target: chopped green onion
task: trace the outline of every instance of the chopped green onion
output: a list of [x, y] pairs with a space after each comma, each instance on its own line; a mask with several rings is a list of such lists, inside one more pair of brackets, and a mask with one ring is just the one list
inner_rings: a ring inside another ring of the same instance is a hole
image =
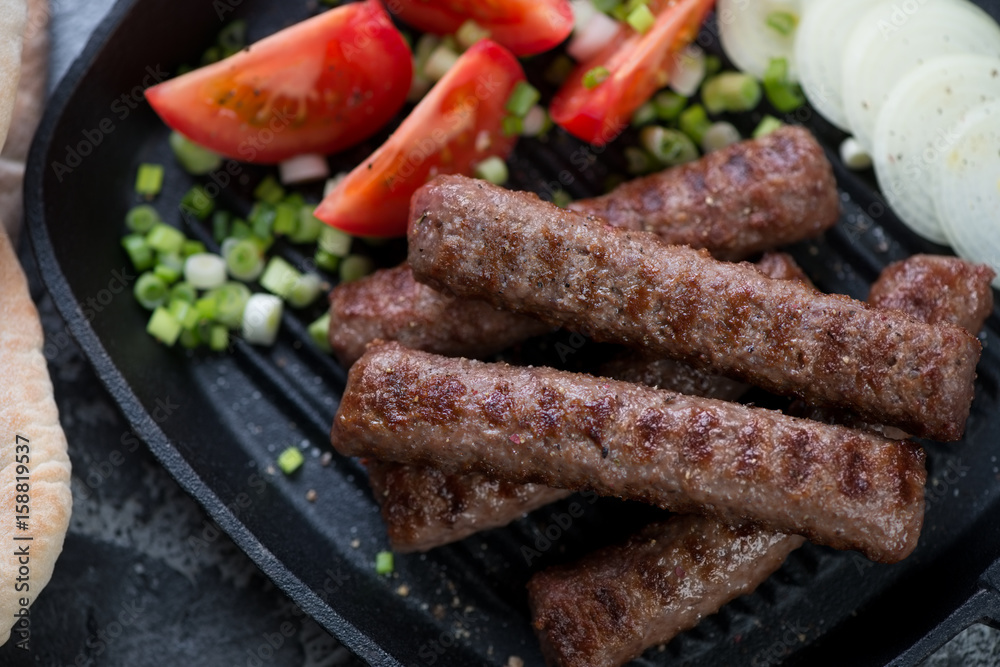
[[632, 125], [639, 127], [650, 123], [657, 119], [657, 112], [653, 102], [646, 102], [635, 111], [632, 117], [631, 122]]
[[241, 19], [233, 21], [221, 29], [217, 38], [217, 42], [227, 56], [237, 52], [246, 46], [247, 32], [247, 22]]
[[235, 238], [242, 239], [251, 238], [253, 235], [253, 231], [249, 224], [245, 221], [240, 219], [235, 219], [231, 225], [231, 236]]
[[135, 184], [135, 192], [149, 199], [153, 198], [161, 191], [164, 177], [164, 169], [162, 165], [157, 164], [143, 163], [139, 167]]
[[702, 149], [707, 153], [726, 147], [741, 140], [741, 136], [738, 129], [730, 123], [726, 122], [717, 122], [713, 124], [704, 132], [701, 143]]
[[184, 265], [184, 272], [185, 280], [197, 289], [202, 289], [206, 290], [218, 288], [226, 282], [227, 266], [225, 261], [221, 256], [210, 253], [200, 253], [186, 258]]
[[314, 259], [318, 267], [327, 271], [332, 272], [337, 270], [340, 261], [340, 257], [318, 247], [315, 254]]
[[284, 190], [279, 183], [275, 180], [273, 176], [268, 175], [258, 184], [253, 193], [255, 199], [274, 205], [281, 201], [285, 195]]
[[265, 269], [260, 278], [260, 284], [268, 291], [282, 298], [287, 298], [293, 286], [301, 276], [300, 272], [293, 266], [281, 257], [275, 256], [269, 260]]
[[626, 22], [635, 30], [641, 34], [646, 33], [655, 23], [656, 17], [646, 4], [642, 4], [630, 12], [626, 18]]
[[140, 305], [148, 310], [152, 310], [166, 303], [168, 295], [167, 284], [153, 273], [147, 272], [140, 275], [133, 288], [133, 294]]
[[508, 99], [505, 106], [506, 111], [515, 116], [523, 118], [532, 107], [538, 103], [541, 97], [540, 92], [527, 82], [522, 80], [518, 82]]
[[705, 55], [705, 77], [711, 77], [721, 71], [722, 65], [722, 61], [720, 57], [713, 54]]
[[179, 253], [186, 238], [181, 231], [171, 226], [164, 223], [157, 223], [150, 229], [145, 238], [147, 244], [154, 250], [158, 252], [170, 252]]
[[285, 475], [290, 475], [300, 468], [304, 462], [304, 456], [298, 448], [294, 447], [289, 447], [280, 454], [277, 459], [278, 466]]
[[709, 120], [704, 108], [698, 104], [694, 104], [683, 111], [678, 118], [678, 128], [698, 144], [702, 143], [705, 134], [711, 126], [711, 121]]
[[552, 121], [544, 107], [535, 104], [528, 112], [523, 120], [522, 135], [530, 137], [539, 136], [544, 136], [553, 125]]
[[459, 54], [445, 43], [441, 43], [433, 51], [427, 60], [422, 72], [425, 77], [431, 81], [437, 81], [444, 77], [444, 76], [458, 60]]
[[209, 334], [208, 341], [210, 349], [214, 351], [222, 351], [228, 348], [229, 340], [229, 333], [225, 325], [212, 325], [209, 330]]
[[653, 98], [652, 103], [657, 117], [663, 121], [671, 121], [677, 119], [685, 108], [688, 102], [688, 98], [672, 91], [662, 91]]
[[853, 170], [862, 170], [871, 167], [872, 163], [871, 157], [860, 145], [854, 137], [847, 137], [841, 144], [839, 148], [840, 157], [844, 165]]
[[257, 202], [251, 211], [248, 221], [252, 229], [254, 235], [261, 239], [266, 240], [272, 236], [274, 223], [276, 218], [276, 210], [274, 206], [265, 202]]
[[230, 235], [230, 227], [232, 216], [228, 211], [220, 210], [213, 213], [212, 223], [213, 237], [216, 242], [220, 243]]
[[319, 276], [313, 273], [304, 274], [293, 284], [288, 293], [287, 300], [289, 304], [295, 308], [303, 308], [314, 302], [319, 295], [322, 289], [322, 282]]
[[769, 115], [765, 115], [753, 132], [752, 137], [756, 139], [771, 133], [784, 125], [779, 119]]
[[347, 283], [357, 281], [371, 273], [374, 269], [374, 262], [368, 257], [360, 255], [350, 255], [344, 258], [340, 266], [340, 282]]
[[661, 163], [668, 166], [673, 166], [692, 161], [698, 158], [699, 154], [697, 149], [690, 137], [678, 130], [668, 129], [657, 126], [650, 126], [643, 129], [640, 135], [640, 139], [643, 145], [650, 154]]
[[168, 310], [181, 325], [185, 330], [192, 329], [198, 324], [199, 318], [196, 308], [191, 304], [186, 301], [180, 300], [169, 301]]
[[610, 76], [609, 70], [606, 67], [598, 66], [588, 71], [584, 74], [582, 82], [584, 87], [589, 90], [594, 89]]
[[139, 234], [146, 234], [157, 223], [162, 221], [156, 209], [149, 205], [139, 205], [129, 210], [126, 215], [126, 226], [131, 230]]
[[197, 144], [176, 131], [169, 136], [169, 144], [175, 157], [185, 171], [194, 175], [202, 175], [207, 174], [221, 166], [222, 162], [221, 156]]
[[[214, 301], [215, 311], [211, 318], [219, 323], [231, 328], [238, 328], [242, 321], [246, 305], [251, 295], [249, 288], [244, 284], [237, 282], [227, 282], [222, 286], [206, 293], [206, 297]], [[202, 313], [200, 301], [196, 305]]]
[[632, 146], [628, 146], [623, 150], [628, 163], [627, 169], [630, 174], [637, 175], [645, 174], [653, 170], [655, 165], [649, 154], [644, 150], [640, 148]]
[[381, 575], [390, 575], [394, 570], [394, 560], [393, 553], [388, 551], [381, 551], [376, 554], [375, 567], [376, 574]]
[[521, 117], [508, 115], [503, 118], [502, 123], [502, 131], [505, 137], [519, 136], [523, 130], [523, 121]]
[[333, 227], [328, 226], [324, 226], [319, 234], [318, 247], [338, 257], [343, 257], [349, 254], [351, 245], [352, 237], [347, 233]]
[[500, 158], [496, 156], [492, 156], [474, 165], [474, 176], [497, 185], [502, 185], [509, 179], [509, 172], [506, 163]]
[[552, 198], [552, 203], [561, 208], [566, 208], [573, 200], [571, 196], [565, 190], [560, 189], [553, 191]]
[[232, 240], [236, 241], [223, 250], [223, 254], [229, 275], [236, 279], [249, 282], [258, 279], [264, 267], [264, 257], [258, 245], [250, 240]]
[[784, 36], [790, 36], [799, 23], [799, 18], [796, 14], [786, 11], [771, 11], [766, 17], [765, 21], [766, 25]]
[[206, 248], [203, 242], [195, 240], [186, 240], [182, 245], [180, 253], [182, 257], [187, 257], [192, 255], [206, 252]]
[[441, 42], [440, 38], [430, 33], [425, 33], [419, 38], [413, 51], [414, 69], [415, 77], [418, 73], [422, 73], [427, 62], [431, 55]]
[[212, 212], [215, 206], [214, 201], [207, 193], [204, 187], [200, 185], [195, 185], [183, 196], [180, 206], [183, 211], [192, 214], [199, 220], [205, 220]]
[[463, 49], [467, 49], [479, 41], [490, 37], [490, 31], [482, 27], [472, 19], [468, 19], [459, 27], [455, 34], [455, 38], [458, 43]]
[[170, 265], [159, 263], [153, 269], [153, 273], [165, 283], [169, 285], [175, 283], [182, 277], [182, 271]]
[[153, 267], [155, 263], [155, 256], [153, 251], [148, 245], [144, 236], [137, 234], [133, 234], [123, 237], [121, 243], [135, 269], [139, 271], [144, 271]]
[[756, 107], [760, 100], [761, 94], [761, 89], [758, 81], [748, 74], [735, 72], [724, 72], [707, 79], [702, 87], [702, 101], [709, 112], [713, 114], [724, 112], [737, 112], [748, 111]]
[[281, 202], [275, 208], [275, 215], [273, 225], [273, 233], [276, 235], [289, 235], [295, 232], [298, 222], [300, 205], [288, 202]]
[[330, 314], [331, 313], [327, 312], [309, 325], [308, 332], [311, 338], [318, 348], [328, 353], [332, 351], [329, 340]]
[[560, 53], [552, 62], [546, 70], [544, 74], [545, 80], [549, 83], [558, 86], [563, 84], [574, 69], [574, 62], [567, 56]]
[[308, 243], [315, 242], [319, 238], [324, 225], [314, 214], [315, 206], [309, 205], [303, 205], [299, 210], [297, 224], [295, 230], [289, 235], [289, 239], [294, 243]]
[[244, 339], [250, 344], [271, 346], [276, 340], [283, 310], [283, 303], [280, 297], [269, 294], [252, 294], [246, 303], [241, 325], [241, 332]]
[[172, 314], [165, 308], [161, 306], [155, 309], [147, 325], [146, 332], [161, 342], [169, 346], [173, 346], [177, 340], [182, 330], [182, 326]]
[[763, 78], [763, 86], [767, 99], [776, 110], [783, 113], [791, 112], [804, 104], [805, 98], [800, 87], [788, 79], [788, 64], [786, 58], [773, 58], [769, 62]]
[[197, 290], [189, 283], [185, 281], [184, 282], [180, 282], [173, 286], [170, 293], [169, 301], [185, 301], [193, 305], [197, 300]]
[[197, 328], [192, 328], [190, 329], [182, 329], [179, 338], [180, 345], [187, 349], [194, 349], [200, 346], [202, 341]]
[[203, 320], [215, 320], [218, 312], [218, 303], [214, 295], [207, 295], [196, 300], [194, 305], [199, 317]]
[[600, 11], [605, 13], [610, 14], [623, 5], [622, 0], [593, 0], [592, 4]]
[[210, 65], [221, 60], [223, 56], [223, 52], [222, 48], [216, 45], [213, 45], [205, 50], [202, 55], [200, 62], [202, 66]]

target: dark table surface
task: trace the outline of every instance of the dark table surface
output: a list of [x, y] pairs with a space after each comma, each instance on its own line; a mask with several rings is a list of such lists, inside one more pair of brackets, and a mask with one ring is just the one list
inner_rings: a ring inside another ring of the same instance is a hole
[[[16, 649], [11, 642], [0, 649], [0, 665], [123, 665], [304, 666], [360, 665], [359, 661], [313, 621], [303, 615], [207, 517], [158, 464], [143, 444], [131, 434], [125, 421], [68, 334], [41, 284], [27, 242], [20, 249], [48, 341], [47, 357], [73, 466], [73, 518], [52, 581], [32, 607], [30, 652]], [[114, 0], [52, 0], [50, 89], [54, 88]], [[975, 624], [926, 662], [934, 667], [1000, 665], [1000, 642], [997, 631]]]

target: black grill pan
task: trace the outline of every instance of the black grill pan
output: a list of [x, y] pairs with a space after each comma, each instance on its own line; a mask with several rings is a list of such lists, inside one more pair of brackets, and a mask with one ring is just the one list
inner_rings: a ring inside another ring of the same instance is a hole
[[[166, 187], [155, 203], [164, 217], [207, 239], [205, 229], [182, 219], [177, 206], [193, 180], [176, 167], [166, 145], [167, 130], [137, 95], [143, 85], [197, 58], [225, 21], [245, 17], [253, 40], [316, 12], [305, 0], [281, 3], [270, 0], [123, 0], [117, 4], [53, 96], [32, 150], [26, 184], [28, 227], [42, 276], [68, 326], [134, 429], [173, 476], [205, 507], [213, 522], [188, 539], [193, 550], [223, 529], [307, 613], [374, 665], [503, 665], [516, 654], [528, 665], [542, 664], [527, 614], [524, 585], [532, 571], [618, 539], [656, 514], [652, 510], [611, 500], [568, 499], [511, 525], [426, 554], [396, 557], [396, 574], [388, 578], [374, 574], [374, 555], [388, 545], [361, 467], [335, 455], [327, 468], [319, 463], [346, 374], [333, 361], [296, 342], [319, 311], [286, 316], [277, 346], [263, 351], [237, 342], [229, 355], [211, 355], [161, 347], [143, 332], [147, 316], [114, 278], [134, 276], [119, 245], [124, 212], [137, 202], [131, 188], [139, 162], [159, 162], [167, 167]], [[949, 445], [927, 443], [930, 473], [925, 528], [917, 551], [902, 564], [874, 565], [858, 555], [806, 545], [752, 595], [737, 600], [661, 650], [651, 650], [636, 665], [915, 665], [972, 622], [1000, 623], [1000, 436], [1000, 310], [988, 321], [975, 401], [964, 441]], [[886, 209], [870, 178], [842, 169], [835, 154], [842, 135], [806, 109], [790, 119], [809, 125], [828, 148], [842, 191], [844, 215], [838, 226], [819, 240], [790, 248], [821, 289], [865, 298], [868, 285], [886, 264], [915, 252], [947, 252], [908, 233]], [[610, 175], [624, 171], [622, 156], [613, 147], [598, 154], [557, 130], [547, 142], [523, 141], [512, 163], [513, 186], [548, 194], [560, 187], [576, 197], [600, 193]], [[243, 165], [219, 197], [225, 207], [244, 212], [263, 170]], [[291, 478], [267, 470], [278, 453], [290, 444], [306, 446], [307, 464]], [[385, 134], [343, 155], [341, 168], [349, 168], [375, 147]], [[586, 507], [586, 515], [565, 528], [557, 521], [573, 501]], [[403, 255], [398, 243], [379, 250], [378, 261], [389, 266]], [[545, 56], [528, 61], [529, 76], [541, 88]], [[719, 52], [711, 26], [698, 39], [707, 49]], [[760, 115], [735, 120], [746, 132]], [[578, 352], [575, 364], [594, 353], [589, 345]], [[981, 4], [996, 17], [1000, 2]], [[290, 247], [283, 250], [288, 259], [301, 261]], [[305, 500], [309, 489], [318, 491], [315, 503]]]

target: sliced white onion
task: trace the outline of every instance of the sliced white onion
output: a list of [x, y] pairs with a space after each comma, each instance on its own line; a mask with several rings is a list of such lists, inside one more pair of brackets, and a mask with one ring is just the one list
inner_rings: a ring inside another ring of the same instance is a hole
[[587, 62], [603, 50], [616, 36], [622, 28], [621, 24], [602, 12], [597, 12], [583, 28], [575, 33], [567, 47], [567, 53], [578, 62]]
[[801, 2], [797, 0], [718, 0], [716, 12], [721, 44], [726, 54], [739, 69], [761, 79], [771, 59], [784, 57], [789, 63], [789, 80], [798, 81], [796, 64], [794, 60], [794, 30], [786, 36], [767, 24], [767, 18], [773, 12], [787, 12], [799, 18], [801, 11]]
[[972, 108], [986, 101], [1000, 99], [1000, 58], [964, 54], [937, 57], [912, 70], [900, 80], [882, 106], [875, 129], [874, 146], [872, 156], [880, 190], [899, 218], [918, 234], [936, 243], [945, 243], [947, 239], [938, 220], [931, 194], [933, 174], [956, 140], [955, 128]]
[[735, 126], [730, 123], [722, 121], [714, 123], [705, 131], [701, 143], [703, 151], [707, 153], [717, 150], [738, 142], [742, 139], [739, 131]]
[[981, 104], [970, 110], [955, 131], [954, 141], [935, 171], [933, 194], [938, 217], [946, 236], [958, 255], [966, 259], [990, 265], [999, 274], [992, 284], [1000, 290], [1000, 100]]
[[865, 151], [853, 137], [847, 137], [841, 144], [839, 148], [840, 157], [844, 165], [853, 170], [862, 170], [870, 168], [872, 164], [872, 160], [870, 154]]
[[241, 325], [242, 336], [248, 343], [268, 346], [273, 344], [277, 338], [283, 307], [283, 302], [278, 296], [267, 294], [253, 294], [248, 299], [244, 312]]
[[930, 0], [903, 2], [896, 0], [882, 0], [863, 15], [847, 41], [842, 66], [842, 87], [844, 108], [850, 129], [861, 145], [870, 150], [873, 145], [873, 133], [879, 112], [893, 87], [907, 72], [937, 56], [964, 53], [980, 54], [1000, 57], [1000, 27], [981, 9], [966, 0]]
[[696, 93], [706, 73], [705, 51], [692, 43], [675, 56], [670, 72], [669, 87], [677, 93], [686, 97], [691, 97]]
[[287, 185], [310, 182], [321, 180], [329, 177], [329, 168], [325, 156], [318, 154], [303, 154], [288, 159], [280, 163], [279, 168], [280, 182]]
[[803, 4], [801, 20], [796, 31], [794, 57], [801, 86], [810, 103], [823, 117], [842, 130], [848, 130], [847, 119], [843, 109], [841, 68], [847, 39], [865, 12], [871, 5], [871, 0], [808, 0]]
[[190, 256], [185, 260], [184, 269], [185, 280], [197, 289], [213, 289], [224, 284], [227, 279], [227, 269], [225, 260], [221, 256], [211, 253], [198, 253]]
[[542, 133], [548, 123], [548, 118], [546, 110], [541, 105], [535, 105], [528, 111], [523, 120], [522, 131], [522, 136], [534, 137]]

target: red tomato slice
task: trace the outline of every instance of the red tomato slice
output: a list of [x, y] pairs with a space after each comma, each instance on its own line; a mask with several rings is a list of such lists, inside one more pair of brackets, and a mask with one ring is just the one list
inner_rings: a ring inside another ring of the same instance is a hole
[[[550, 106], [552, 120], [574, 136], [601, 147], [616, 137], [629, 125], [632, 114], [660, 88], [666, 85], [675, 54], [692, 42], [715, 0], [653, 0], [647, 4], [656, 16], [656, 22], [646, 33], [640, 34], [625, 26], [606, 48], [591, 60], [578, 66], [554, 98]], [[596, 67], [605, 67], [610, 75], [594, 88], [588, 89], [583, 83], [584, 75]]]
[[385, 0], [387, 7], [403, 21], [421, 30], [441, 35], [454, 33], [467, 19], [472, 19], [482, 27], [489, 30], [491, 39], [506, 47], [518, 56], [532, 55], [546, 51], [560, 44], [572, 31], [574, 20], [572, 10], [568, 0]]
[[517, 137], [505, 137], [502, 131], [505, 104], [515, 85], [526, 77], [517, 59], [505, 48], [490, 40], [482, 40], [466, 51], [407, 117], [389, 139], [366, 160], [356, 167], [320, 204], [314, 214], [326, 223], [355, 235], [388, 237], [405, 235], [407, 226], [410, 198], [417, 189], [437, 174], [471, 174], [475, 164], [491, 156], [508, 157]]
[[412, 79], [412, 58], [404, 40], [377, 0], [369, 0], [333, 9], [270, 36], [231, 57], [147, 89], [146, 98], [167, 125], [201, 145], [231, 158], [258, 163], [276, 163], [302, 153], [332, 153], [362, 141], [388, 122], [404, 104]]

